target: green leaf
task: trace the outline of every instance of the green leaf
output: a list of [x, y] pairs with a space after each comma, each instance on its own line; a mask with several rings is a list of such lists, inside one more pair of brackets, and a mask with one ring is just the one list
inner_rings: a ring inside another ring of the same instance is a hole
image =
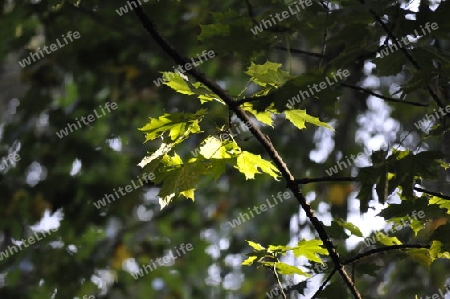
[[304, 256], [308, 259], [315, 262], [323, 264], [323, 263], [318, 254], [327, 255], [328, 255], [328, 251], [320, 246], [324, 245], [323, 244], [321, 240], [307, 240], [301, 239], [303, 240], [299, 241], [297, 246], [293, 250], [295, 256], [297, 257]]
[[170, 152], [173, 148], [175, 144], [173, 143], [165, 143], [163, 142], [158, 150], [153, 153], [149, 156], [144, 157], [138, 165], [139, 166], [143, 168], [148, 164], [151, 163], [151, 162], [161, 158]]
[[359, 237], [363, 237], [363, 235], [359, 228], [353, 224], [349, 222], [347, 222], [341, 219], [336, 219], [335, 222], [346, 229], [347, 229], [353, 234]]
[[208, 25], [200, 25], [201, 31], [200, 35], [198, 37], [199, 40], [204, 40], [212, 37], [221, 36], [228, 36], [230, 32], [230, 26], [225, 24], [210, 24]]
[[234, 158], [239, 154], [241, 150], [237, 144], [233, 141], [227, 140], [229, 141], [222, 141], [212, 136], [210, 136], [204, 140], [203, 144], [200, 148], [200, 154], [207, 159], [223, 159]]
[[199, 126], [199, 123], [207, 112], [208, 111], [204, 109], [202, 109], [193, 114], [183, 113], [179, 113], [165, 114], [157, 118], [151, 118], [149, 123], [148, 123], [143, 127], [138, 129], [146, 133], [146, 141], [153, 140], [157, 138], [162, 136], [164, 132], [168, 131], [172, 141], [178, 140], [180, 138], [187, 138], [191, 134], [199, 133], [202, 132]]
[[280, 253], [285, 254], [288, 250], [292, 250], [293, 248], [289, 246], [284, 246], [280, 245], [274, 246], [276, 245], [269, 245], [269, 247], [267, 251], [270, 253]]
[[251, 256], [249, 257], [240, 264], [243, 265], [249, 266], [253, 264], [253, 263], [257, 258], [257, 256]]
[[189, 160], [187, 163], [182, 163], [181, 159], [176, 153], [174, 159], [166, 155], [162, 162], [166, 165], [156, 173], [154, 182], [157, 184], [162, 182], [162, 186], [159, 192], [161, 209], [168, 205], [175, 196], [179, 196], [181, 195], [187, 198], [194, 200], [194, 192], [203, 175], [211, 175], [212, 163], [206, 160], [202, 160], [194, 158]]
[[251, 77], [251, 81], [265, 88], [268, 85], [278, 87], [286, 83], [286, 82], [293, 77], [286, 71], [280, 70], [281, 64], [271, 62], [267, 61], [266, 63], [261, 65], [257, 65], [252, 62], [251, 65], [246, 72]]
[[289, 265], [281, 262], [277, 262], [276, 261], [275, 266], [279, 274], [289, 275], [290, 274], [298, 274], [306, 277], [310, 277], [310, 274], [304, 272], [300, 269], [294, 266]]
[[390, 237], [381, 232], [378, 232], [377, 235], [379, 239], [379, 241], [383, 244], [388, 246], [393, 245], [400, 245], [403, 243], [396, 237]]
[[241, 104], [242, 109], [251, 113], [255, 116], [255, 118], [261, 122], [270, 126], [273, 128], [273, 124], [272, 126], [273, 121], [271, 117], [273, 114], [277, 112], [276, 110], [269, 107], [264, 111], [263, 112], [259, 112], [253, 109], [253, 104], [249, 102], [247, 102], [242, 105]]
[[434, 240], [431, 245], [431, 246], [429, 250], [429, 255], [432, 260], [433, 261], [438, 258], [441, 258], [450, 259], [450, 252], [446, 251], [445, 250], [443, 245], [442, 242]]
[[258, 243], [257, 243], [250, 241], [246, 240], [249, 245], [257, 251], [262, 251], [267, 249], [261, 245]]
[[164, 84], [170, 87], [179, 93], [189, 95], [195, 94], [191, 89], [187, 82], [187, 77], [184, 75], [180, 73], [176, 72], [162, 72], [164, 80]]
[[438, 205], [439, 205], [439, 207], [443, 209], [447, 209], [447, 214], [450, 214], [450, 200], [444, 199], [437, 196], [433, 196], [429, 201], [429, 204]]
[[333, 131], [334, 131], [334, 129], [326, 123], [322, 122], [317, 118], [307, 114], [305, 110], [286, 110], [288, 111], [284, 111], [286, 118], [287, 119], [293, 123], [298, 129], [302, 129], [306, 128], [305, 123], [306, 122], [319, 126], [327, 128]]
[[[277, 180], [279, 171], [272, 163], [268, 161], [263, 159], [260, 155], [255, 155], [247, 151], [243, 151], [242, 153], [238, 155], [237, 160], [237, 164], [235, 167], [242, 173], [246, 175], [246, 179], [254, 179], [254, 174], [264, 173], [268, 174]], [[261, 171], [260, 173], [259, 168]]]
[[408, 255], [414, 260], [419, 263], [423, 265], [429, 269], [432, 262], [432, 260], [429, 254], [429, 250], [424, 248], [419, 248], [421, 249], [411, 249], [407, 250]]
[[170, 72], [163, 72], [164, 84], [170, 87], [179, 93], [189, 95], [196, 95], [200, 100], [201, 104], [215, 100], [219, 102], [224, 105], [226, 104], [215, 94], [207, 87], [203, 83], [199, 82], [191, 83], [189, 82], [188, 77], [183, 74]]

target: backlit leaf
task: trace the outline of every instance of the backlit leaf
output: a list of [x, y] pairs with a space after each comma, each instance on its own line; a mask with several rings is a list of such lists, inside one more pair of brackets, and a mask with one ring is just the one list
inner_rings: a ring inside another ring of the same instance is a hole
[[305, 123], [306, 122], [319, 126], [327, 128], [333, 131], [335, 130], [332, 127], [326, 123], [322, 122], [317, 118], [307, 114], [305, 110], [287, 110], [283, 112], [286, 114], [286, 119], [287, 119], [293, 123], [298, 129], [302, 129], [306, 128]]
[[237, 158], [237, 163], [236, 168], [242, 173], [246, 175], [246, 179], [254, 179], [254, 174], [264, 173], [268, 174], [274, 178], [277, 179], [279, 171], [272, 163], [268, 161], [263, 159], [260, 155], [256, 155], [246, 151], [243, 151]]
[[315, 262], [323, 264], [323, 263], [318, 254], [327, 255], [328, 255], [328, 251], [322, 247], [323, 243], [321, 240], [306, 240], [302, 239], [293, 250], [295, 256], [297, 257], [304, 256], [308, 259]]

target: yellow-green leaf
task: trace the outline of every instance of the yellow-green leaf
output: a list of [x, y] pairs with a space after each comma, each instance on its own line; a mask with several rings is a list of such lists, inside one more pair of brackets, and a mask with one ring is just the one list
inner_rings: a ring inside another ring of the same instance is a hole
[[380, 243], [381, 243], [388, 246], [393, 245], [400, 245], [403, 243], [396, 237], [389, 237], [383, 233], [378, 231], [377, 236], [379, 239]]
[[428, 249], [422, 248], [418, 249], [411, 249], [407, 250], [408, 255], [410, 255], [412, 259], [425, 266], [428, 268], [429, 268], [432, 262], [432, 259], [430, 258]]
[[231, 141], [223, 142], [215, 137], [210, 136], [204, 140], [203, 144], [200, 148], [200, 154], [207, 159], [225, 159], [232, 158], [236, 156], [236, 154], [240, 152], [240, 148], [236, 143]]
[[241, 265], [245, 265], [249, 266], [253, 264], [253, 263], [257, 258], [257, 256], [251, 256], [249, 257], [244, 261], [241, 263]]
[[447, 209], [447, 214], [450, 214], [450, 200], [446, 200], [441, 198], [437, 196], [433, 196], [429, 201], [429, 205], [430, 204], [440, 205], [438, 206], [443, 209]]
[[154, 160], [158, 159], [162, 157], [171, 151], [174, 145], [173, 143], [168, 144], [164, 143], [162, 143], [159, 149], [153, 153], [149, 156], [144, 157], [138, 165], [139, 166], [143, 168], [144, 167], [148, 164]]
[[323, 245], [323, 244], [321, 240], [307, 240], [301, 239], [303, 240], [299, 241], [297, 246], [293, 250], [295, 256], [297, 257], [304, 256], [308, 259], [315, 262], [323, 264], [323, 263], [318, 254], [327, 255], [328, 255], [328, 251], [320, 246]]
[[279, 171], [272, 163], [268, 161], [263, 159], [260, 155], [255, 155], [247, 151], [243, 151], [242, 153], [238, 155], [236, 168], [242, 173], [246, 176], [246, 179], [254, 179], [254, 175], [261, 173], [266, 173], [273, 177], [277, 180]]
[[300, 269], [294, 266], [289, 265], [281, 262], [277, 262], [276, 261], [275, 266], [279, 274], [287, 275], [292, 274], [298, 274], [306, 277], [310, 277], [310, 274], [304, 272]]
[[443, 245], [440, 241], [433, 240], [433, 241], [429, 250], [429, 255], [432, 261], [433, 261], [438, 258], [441, 258], [450, 259], [450, 254], [447, 250], [446, 252]]
[[[271, 117], [272, 115], [273, 114], [277, 112], [276, 110], [270, 107], [269, 107], [262, 112], [259, 112], [253, 109], [253, 104], [249, 102], [248, 102], [241, 105], [242, 109], [249, 112], [253, 114], [257, 120], [272, 127], [274, 126], [272, 125], [273, 121]], [[270, 105], [273, 106], [273, 105], [274, 104]]]
[[138, 129], [146, 133], [146, 141], [155, 139], [162, 136], [164, 132], [169, 132], [169, 137], [170, 135], [172, 141], [176, 141], [178, 144], [180, 138], [187, 138], [191, 134], [200, 133], [201, 131], [199, 123], [203, 117], [207, 112], [207, 110], [202, 109], [193, 114], [183, 113], [179, 113], [165, 114], [157, 118], [151, 118], [149, 123], [148, 123], [143, 127]]
[[294, 249], [292, 247], [288, 246], [276, 245], [278, 246], [273, 245], [269, 245], [268, 252], [271, 253], [279, 252], [284, 254], [286, 251]]
[[286, 118], [287, 119], [293, 123], [297, 128], [302, 129], [306, 128], [305, 123], [306, 122], [319, 126], [327, 128], [333, 131], [335, 130], [331, 127], [331, 126], [324, 122], [322, 122], [316, 117], [311, 116], [306, 113], [306, 110], [288, 110], [284, 111]]
[[257, 251], [261, 251], [266, 250], [264, 249], [266, 248], [261, 245], [257, 243], [250, 241], [246, 240], [249, 245]]
[[188, 83], [187, 84], [186, 76], [179, 73], [173, 72], [163, 72], [163, 77], [165, 81], [164, 84], [170, 87], [176, 91], [182, 94], [190, 95], [194, 94], [194, 93]]

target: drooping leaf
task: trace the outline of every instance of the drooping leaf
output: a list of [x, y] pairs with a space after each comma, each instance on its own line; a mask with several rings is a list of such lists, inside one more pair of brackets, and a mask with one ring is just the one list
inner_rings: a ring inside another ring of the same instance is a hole
[[249, 266], [253, 264], [253, 263], [257, 258], [257, 256], [251, 256], [249, 257], [240, 264], [243, 265]]
[[306, 128], [305, 123], [306, 122], [319, 126], [327, 128], [333, 131], [335, 130], [329, 125], [328, 124], [321, 121], [317, 118], [307, 114], [305, 110], [288, 110], [284, 112], [286, 116], [286, 120], [287, 119], [293, 123], [298, 129], [302, 129]]
[[266, 249], [266, 248], [261, 245], [258, 243], [253, 242], [253, 241], [246, 240], [249, 245], [257, 251], [262, 251]]
[[246, 176], [246, 179], [254, 179], [255, 174], [264, 173], [268, 174], [277, 180], [279, 171], [272, 163], [268, 161], [263, 159], [260, 155], [256, 155], [246, 151], [244, 151], [238, 155], [236, 168], [242, 173]]
[[378, 232], [377, 234], [379, 241], [383, 244], [388, 246], [393, 245], [400, 245], [403, 243], [396, 237], [390, 237], [385, 234], [381, 232]]
[[359, 228], [353, 224], [349, 222], [347, 222], [341, 219], [335, 219], [334, 221], [346, 229], [347, 229], [353, 234], [359, 237], [363, 237], [363, 235]]
[[306, 277], [310, 277], [310, 274], [304, 272], [300, 269], [294, 266], [289, 265], [282, 262], [277, 262], [276, 261], [275, 266], [279, 274], [289, 275], [290, 274], [296, 274], [301, 275]]

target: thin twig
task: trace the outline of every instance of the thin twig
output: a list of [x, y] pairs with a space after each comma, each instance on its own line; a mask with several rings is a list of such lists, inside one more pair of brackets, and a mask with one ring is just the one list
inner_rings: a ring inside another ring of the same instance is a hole
[[287, 299], [287, 297], [284, 291], [284, 289], [279, 278], [279, 276], [276, 269], [276, 266], [274, 265], [272, 270], [274, 274], [276, 279], [279, 286], [279, 288], [281, 292], [284, 299]]
[[305, 51], [298, 49], [287, 48], [282, 46], [275, 46], [274, 49], [276, 49], [291, 52], [289, 53], [302, 54], [314, 57], [322, 58], [325, 56], [319, 53], [316, 53]]
[[[353, 182], [358, 181], [358, 177], [318, 177], [316, 178], [306, 178], [296, 179], [295, 178], [294, 183], [299, 184], [305, 184], [323, 182]], [[436, 196], [443, 199], [450, 200], [450, 196], [446, 195], [436, 192], [431, 191], [418, 187], [414, 187], [413, 189], [419, 192], [422, 192], [431, 195]]]
[[357, 178], [355, 177], [320, 177], [316, 178], [306, 178], [296, 179], [293, 181], [297, 184], [306, 184], [320, 182], [333, 182], [352, 181], [357, 181]]
[[253, 10], [253, 8], [249, 0], [245, 0], [245, 1], [247, 5], [247, 9], [249, 18], [251, 19], [254, 25], [257, 25], [257, 22], [256, 22]]
[[236, 105], [240, 105], [248, 102], [253, 102], [266, 98], [266, 96], [262, 96], [258, 97], [246, 98], [238, 100], [235, 101]]
[[329, 17], [329, 11], [328, 4], [324, 2], [326, 1], [322, 1], [320, 2], [326, 11], [325, 21], [326, 27], [323, 34], [322, 43], [321, 58], [318, 63], [318, 67], [319, 69], [322, 63], [324, 55], [325, 57], [326, 45], [327, 37], [328, 33]]
[[386, 97], [380, 94], [374, 92], [368, 89], [357, 86], [351, 85], [346, 83], [342, 83], [339, 85], [350, 88], [354, 90], [360, 91], [371, 95], [389, 102], [399, 103], [412, 105], [415, 106], [427, 107], [429, 105], [427, 104], [426, 104], [415, 102], [397, 99], [396, 98]]
[[399, 245], [393, 245], [372, 249], [364, 252], [357, 255], [356, 256], [346, 260], [342, 263], [345, 265], [348, 265], [372, 255], [387, 251], [403, 249], [424, 248], [428, 248], [428, 250], [431, 246], [432, 245], [414, 244], [403, 244]]
[[311, 298], [312, 299], [316, 298], [320, 292], [324, 289], [325, 285], [330, 281], [332, 277], [335, 273], [337, 271], [336, 267], [335, 269], [333, 269], [326, 279], [324, 281], [319, 288], [314, 294]]
[[426, 190], [422, 188], [418, 187], [414, 187], [414, 191], [415, 190], [419, 192], [422, 192], [427, 194], [439, 197], [443, 199], [450, 200], [450, 196], [444, 195], [440, 193], [435, 192]]

